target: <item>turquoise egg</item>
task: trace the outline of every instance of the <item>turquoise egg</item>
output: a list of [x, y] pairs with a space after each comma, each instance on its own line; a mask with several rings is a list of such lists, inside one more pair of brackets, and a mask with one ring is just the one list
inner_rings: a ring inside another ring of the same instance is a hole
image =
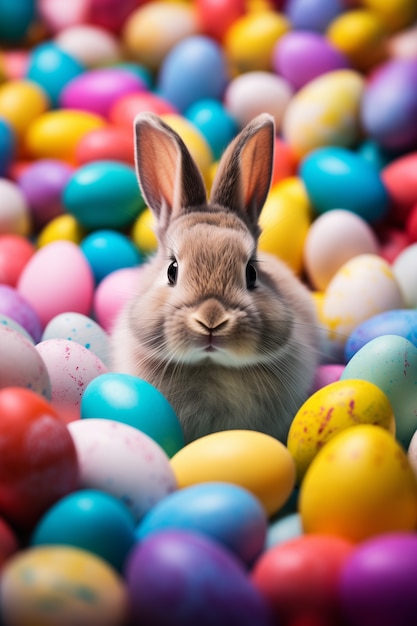
[[80, 245], [82, 251], [86, 257], [94, 276], [96, 284], [113, 271], [129, 267], [133, 267], [141, 263], [142, 258], [141, 254], [130, 238], [122, 233], [111, 230], [97, 230], [85, 237], [82, 241]]
[[193, 104], [185, 113], [185, 117], [191, 121], [200, 131], [206, 139], [212, 151], [215, 160], [218, 160], [227, 146], [238, 132], [239, 128], [237, 121], [226, 109], [220, 101], [213, 99], [203, 99]]
[[349, 210], [358, 215], [368, 222], [374, 222], [383, 218], [388, 211], [389, 201], [388, 193], [381, 179], [378, 169], [366, 159], [359, 154], [342, 147], [335, 146], [320, 148], [309, 153], [300, 164], [300, 175], [304, 183], [308, 195], [316, 213], [320, 214], [335, 208]]
[[84, 72], [84, 68], [80, 62], [69, 54], [60, 48], [53, 42], [49, 42], [41, 44], [34, 48], [29, 57], [26, 78], [33, 81], [41, 86], [48, 96], [52, 106], [57, 107], [59, 103], [59, 99], [61, 92], [67, 84], [70, 81]]
[[117, 421], [136, 428], [150, 437], [171, 457], [184, 446], [183, 432], [179, 421], [173, 409], [168, 401], [157, 389], [147, 382], [134, 376], [121, 373], [107, 373], [97, 377], [90, 382], [84, 392], [81, 402], [81, 418], [103, 418]]
[[12, 0], [3, 0], [0, 3], [0, 40], [15, 44], [26, 37], [31, 26], [36, 22], [38, 6], [37, 0], [20, 0], [16, 2]]
[[63, 191], [63, 203], [68, 213], [74, 216], [81, 225], [88, 229], [112, 228], [120, 230], [130, 226], [135, 219], [144, 208], [145, 204], [140, 192], [133, 167], [117, 161], [95, 161], [78, 168], [72, 175]]
[[370, 381], [379, 387], [386, 395], [390, 401], [394, 412], [396, 424], [396, 437], [406, 450], [417, 427], [417, 347], [407, 339], [398, 335], [383, 335], [370, 341], [357, 351], [346, 366], [341, 376], [341, 380], [348, 379], [360, 379]]
[[45, 513], [35, 528], [31, 538], [31, 546], [60, 544], [75, 547], [86, 550], [102, 558], [119, 571], [122, 571], [128, 554], [136, 542], [134, 518], [125, 505], [117, 498], [107, 493], [96, 490], [81, 490], [70, 494], [57, 502]]
[[174, 492], [158, 502], [142, 519], [136, 530], [137, 539], [141, 541], [151, 534], [163, 530], [179, 530], [199, 532], [217, 541], [230, 550], [245, 563], [250, 566], [263, 550], [267, 526], [267, 519], [265, 511], [259, 500], [247, 490], [237, 485], [215, 482], [208, 482], [190, 486]]

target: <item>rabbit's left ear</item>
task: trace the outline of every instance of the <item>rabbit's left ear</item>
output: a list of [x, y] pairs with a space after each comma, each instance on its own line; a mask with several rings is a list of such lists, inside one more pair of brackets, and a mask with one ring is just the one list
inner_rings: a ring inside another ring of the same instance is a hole
[[210, 199], [210, 203], [216, 203], [242, 216], [249, 225], [255, 230], [257, 226], [258, 218], [266, 199], [271, 183], [274, 157], [275, 131], [274, 119], [271, 115], [264, 113], [253, 119], [237, 136], [226, 150], [220, 161], [212, 187]]

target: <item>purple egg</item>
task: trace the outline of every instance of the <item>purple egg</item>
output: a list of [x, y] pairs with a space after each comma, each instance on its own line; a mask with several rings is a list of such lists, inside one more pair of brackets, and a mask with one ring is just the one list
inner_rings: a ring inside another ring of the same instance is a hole
[[346, 0], [288, 0], [285, 4], [285, 13], [292, 25], [293, 30], [308, 30], [320, 32], [324, 32], [329, 24], [340, 14], [346, 10]]
[[361, 111], [362, 123], [367, 134], [384, 148], [403, 151], [417, 148], [417, 59], [397, 59], [389, 61], [378, 68], [370, 78], [363, 95]]
[[391, 533], [377, 536], [360, 544], [347, 560], [341, 574], [341, 601], [348, 625], [357, 626], [407, 626], [417, 623], [417, 535], [413, 533]]
[[147, 624], [154, 626], [255, 626], [272, 626], [272, 621], [264, 599], [251, 582], [243, 566], [230, 552], [208, 537], [194, 533], [177, 530], [155, 532], [136, 545], [129, 556], [126, 571], [126, 577], [130, 602], [134, 623]]
[[71, 176], [73, 172], [73, 168], [69, 164], [59, 160], [53, 159], [41, 159], [28, 165], [18, 179], [18, 185], [26, 198], [36, 227], [41, 227], [46, 224], [52, 219], [63, 213], [63, 207], [61, 201], [62, 192]]
[[345, 367], [344, 364], [322, 364], [317, 367], [313, 383], [313, 387], [310, 393], [313, 393], [327, 385], [339, 380]]
[[107, 117], [111, 108], [115, 101], [126, 94], [143, 91], [147, 88], [145, 83], [140, 77], [130, 70], [120, 67], [92, 69], [71, 80], [63, 90], [60, 96], [60, 105], [65, 108], [73, 108], [91, 112]]
[[6, 285], [0, 285], [0, 313], [10, 318], [22, 326], [30, 335], [36, 344], [40, 341], [42, 333], [42, 325], [39, 316], [26, 299], [13, 287]]
[[295, 31], [287, 34], [280, 38], [273, 51], [272, 62], [275, 72], [283, 77], [297, 90], [315, 78], [330, 71], [349, 68], [349, 62], [345, 55], [338, 50], [323, 36], [315, 32]]

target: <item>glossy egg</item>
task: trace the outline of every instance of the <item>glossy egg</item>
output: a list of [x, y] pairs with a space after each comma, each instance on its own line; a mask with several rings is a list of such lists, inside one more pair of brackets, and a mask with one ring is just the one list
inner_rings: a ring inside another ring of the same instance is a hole
[[362, 424], [339, 433], [319, 452], [309, 467], [300, 489], [299, 506], [304, 532], [338, 535], [356, 542], [387, 532], [415, 530], [417, 522], [417, 480], [407, 459], [405, 451], [389, 432], [378, 426], [366, 424]]
[[126, 128], [122, 127], [108, 126], [88, 133], [80, 140], [76, 148], [75, 154], [75, 158], [78, 165], [82, 165], [94, 161], [104, 161], [108, 160], [115, 161], [120, 161], [130, 165], [134, 165], [134, 151], [132, 127]]
[[409, 307], [417, 308], [417, 276], [415, 270], [417, 259], [417, 243], [415, 243], [402, 250], [394, 260], [392, 266], [393, 272], [402, 292], [404, 300], [404, 304]]
[[46, 112], [49, 107], [48, 96], [41, 86], [34, 82], [26, 79], [20, 79], [3, 82], [0, 86], [0, 116], [6, 120], [14, 130], [20, 147], [27, 128], [38, 116]]
[[26, 198], [19, 188], [17, 184], [6, 178], [0, 178], [0, 234], [11, 234], [23, 236], [29, 235], [31, 228], [31, 224], [29, 207]]
[[250, 492], [236, 485], [212, 482], [195, 485], [181, 489], [169, 495], [150, 510], [137, 527], [137, 540], [142, 541], [152, 533], [172, 529], [198, 532], [217, 541], [232, 552], [246, 565], [251, 566], [263, 549], [266, 535], [267, 521], [265, 511], [261, 504]]
[[42, 324], [38, 313], [28, 300], [15, 288], [4, 284], [0, 284], [0, 314], [5, 315], [24, 328], [24, 329], [30, 336], [35, 343], [39, 341], [42, 333]]
[[154, 215], [150, 209], [146, 207], [141, 213], [135, 221], [131, 230], [131, 237], [143, 255], [147, 256], [156, 251], [158, 243], [155, 231], [156, 229], [156, 221]]
[[383, 335], [370, 341], [357, 351], [346, 366], [341, 379], [358, 378], [372, 382], [382, 389], [389, 399], [393, 408], [396, 420], [396, 435], [399, 442], [407, 449], [411, 438], [417, 428], [417, 400], [416, 387], [417, 365], [417, 347], [407, 339], [398, 335]]
[[295, 94], [285, 112], [282, 128], [283, 137], [300, 158], [317, 148], [327, 146], [354, 146], [361, 136], [360, 119], [360, 105], [364, 88], [364, 79], [358, 72], [348, 69], [329, 72], [311, 81]]
[[79, 622], [86, 626], [94, 626], [99, 623], [103, 626], [119, 626], [126, 619], [128, 608], [126, 588], [119, 575], [105, 561], [89, 552], [68, 546], [38, 546], [21, 551], [6, 564], [0, 585], [0, 593], [3, 616], [9, 625], [31, 626], [35, 623], [48, 624], [52, 626], [69, 626], [75, 622]]
[[167, 456], [160, 446], [149, 437], [135, 428], [123, 423], [107, 419], [92, 418], [79, 420], [69, 423], [67, 427], [73, 439], [77, 452], [80, 470], [80, 487], [88, 489], [97, 489], [113, 495], [124, 503], [131, 512], [137, 522], [154, 506], [163, 498], [177, 488], [177, 482]]
[[59, 240], [69, 241], [75, 244], [79, 244], [85, 235], [85, 231], [74, 217], [71, 215], [65, 213], [54, 218], [45, 225], [39, 234], [37, 241], [38, 247], [42, 247]]
[[304, 30], [319, 32], [324, 32], [330, 22], [345, 9], [346, 6], [343, 0], [288, 0], [285, 4], [285, 13], [290, 20], [294, 30]]
[[216, 39], [221, 41], [227, 30], [233, 23], [234, 21], [245, 13], [245, 4], [244, 0], [197, 0], [195, 4], [199, 26], [204, 33]]
[[109, 113], [109, 119], [111, 123], [118, 127], [120, 126], [127, 129], [132, 136], [132, 132], [133, 122], [137, 114], [147, 111], [151, 111], [159, 115], [173, 113], [178, 113], [177, 109], [167, 100], [158, 95], [157, 93], [149, 91], [128, 94], [119, 98], [112, 106]]
[[171, 458], [171, 465], [180, 488], [196, 484], [215, 481], [230, 482], [247, 489], [261, 501], [268, 515], [276, 513], [287, 501], [293, 489], [295, 481], [295, 464], [287, 448], [279, 441], [260, 432], [243, 430], [231, 430], [214, 433], [200, 438], [188, 444]]
[[94, 294], [93, 307], [95, 317], [101, 326], [105, 331], [110, 332], [123, 306], [135, 291], [142, 270], [140, 268], [127, 268], [114, 271], [103, 279], [97, 287]]
[[320, 389], [310, 396], [297, 412], [291, 424], [287, 441], [287, 446], [295, 461], [297, 469], [297, 479], [300, 484], [308, 468], [319, 451], [336, 435], [343, 430], [362, 424], [376, 424], [395, 434], [395, 416], [391, 405], [387, 397], [381, 389], [374, 384], [364, 380], [354, 380], [348, 379], [334, 382]]
[[214, 159], [218, 160], [227, 146], [237, 133], [239, 128], [237, 121], [221, 102], [212, 98], [201, 99], [189, 107], [185, 113], [185, 117], [188, 119], [199, 129], [206, 139], [211, 149]]
[[92, 273], [87, 261], [77, 245], [69, 241], [55, 241], [39, 249], [31, 258], [20, 275], [18, 283], [18, 291], [30, 303], [37, 313], [43, 326], [59, 313], [72, 311], [88, 315], [92, 303], [94, 284]]
[[182, 429], [176, 414], [166, 398], [151, 384], [139, 378], [127, 374], [115, 373], [107, 373], [92, 380], [85, 390], [81, 405], [81, 418], [105, 418], [121, 422], [136, 428], [150, 437], [158, 443], [168, 456], [172, 456], [185, 445]]
[[134, 267], [140, 264], [142, 258], [138, 249], [132, 241], [127, 235], [111, 230], [100, 229], [88, 234], [82, 241], [80, 246], [90, 265], [97, 285], [105, 277], [112, 272], [127, 267]]
[[68, 182], [63, 193], [63, 202], [67, 211], [77, 219], [82, 226], [88, 229], [107, 228], [121, 229], [130, 225], [144, 207], [144, 202], [139, 190], [134, 169], [129, 165], [116, 161], [94, 161], [78, 168]]

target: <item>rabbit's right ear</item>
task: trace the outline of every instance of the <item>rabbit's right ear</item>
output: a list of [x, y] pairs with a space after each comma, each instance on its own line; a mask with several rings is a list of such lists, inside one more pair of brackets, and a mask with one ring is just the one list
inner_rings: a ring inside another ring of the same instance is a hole
[[135, 139], [135, 161], [138, 180], [144, 199], [157, 218], [158, 222], [158, 228], [164, 230], [172, 217], [179, 214], [189, 207], [202, 206], [206, 201], [206, 189], [200, 171], [180, 136], [156, 115], [152, 113], [142, 113], [136, 116], [134, 123]]

